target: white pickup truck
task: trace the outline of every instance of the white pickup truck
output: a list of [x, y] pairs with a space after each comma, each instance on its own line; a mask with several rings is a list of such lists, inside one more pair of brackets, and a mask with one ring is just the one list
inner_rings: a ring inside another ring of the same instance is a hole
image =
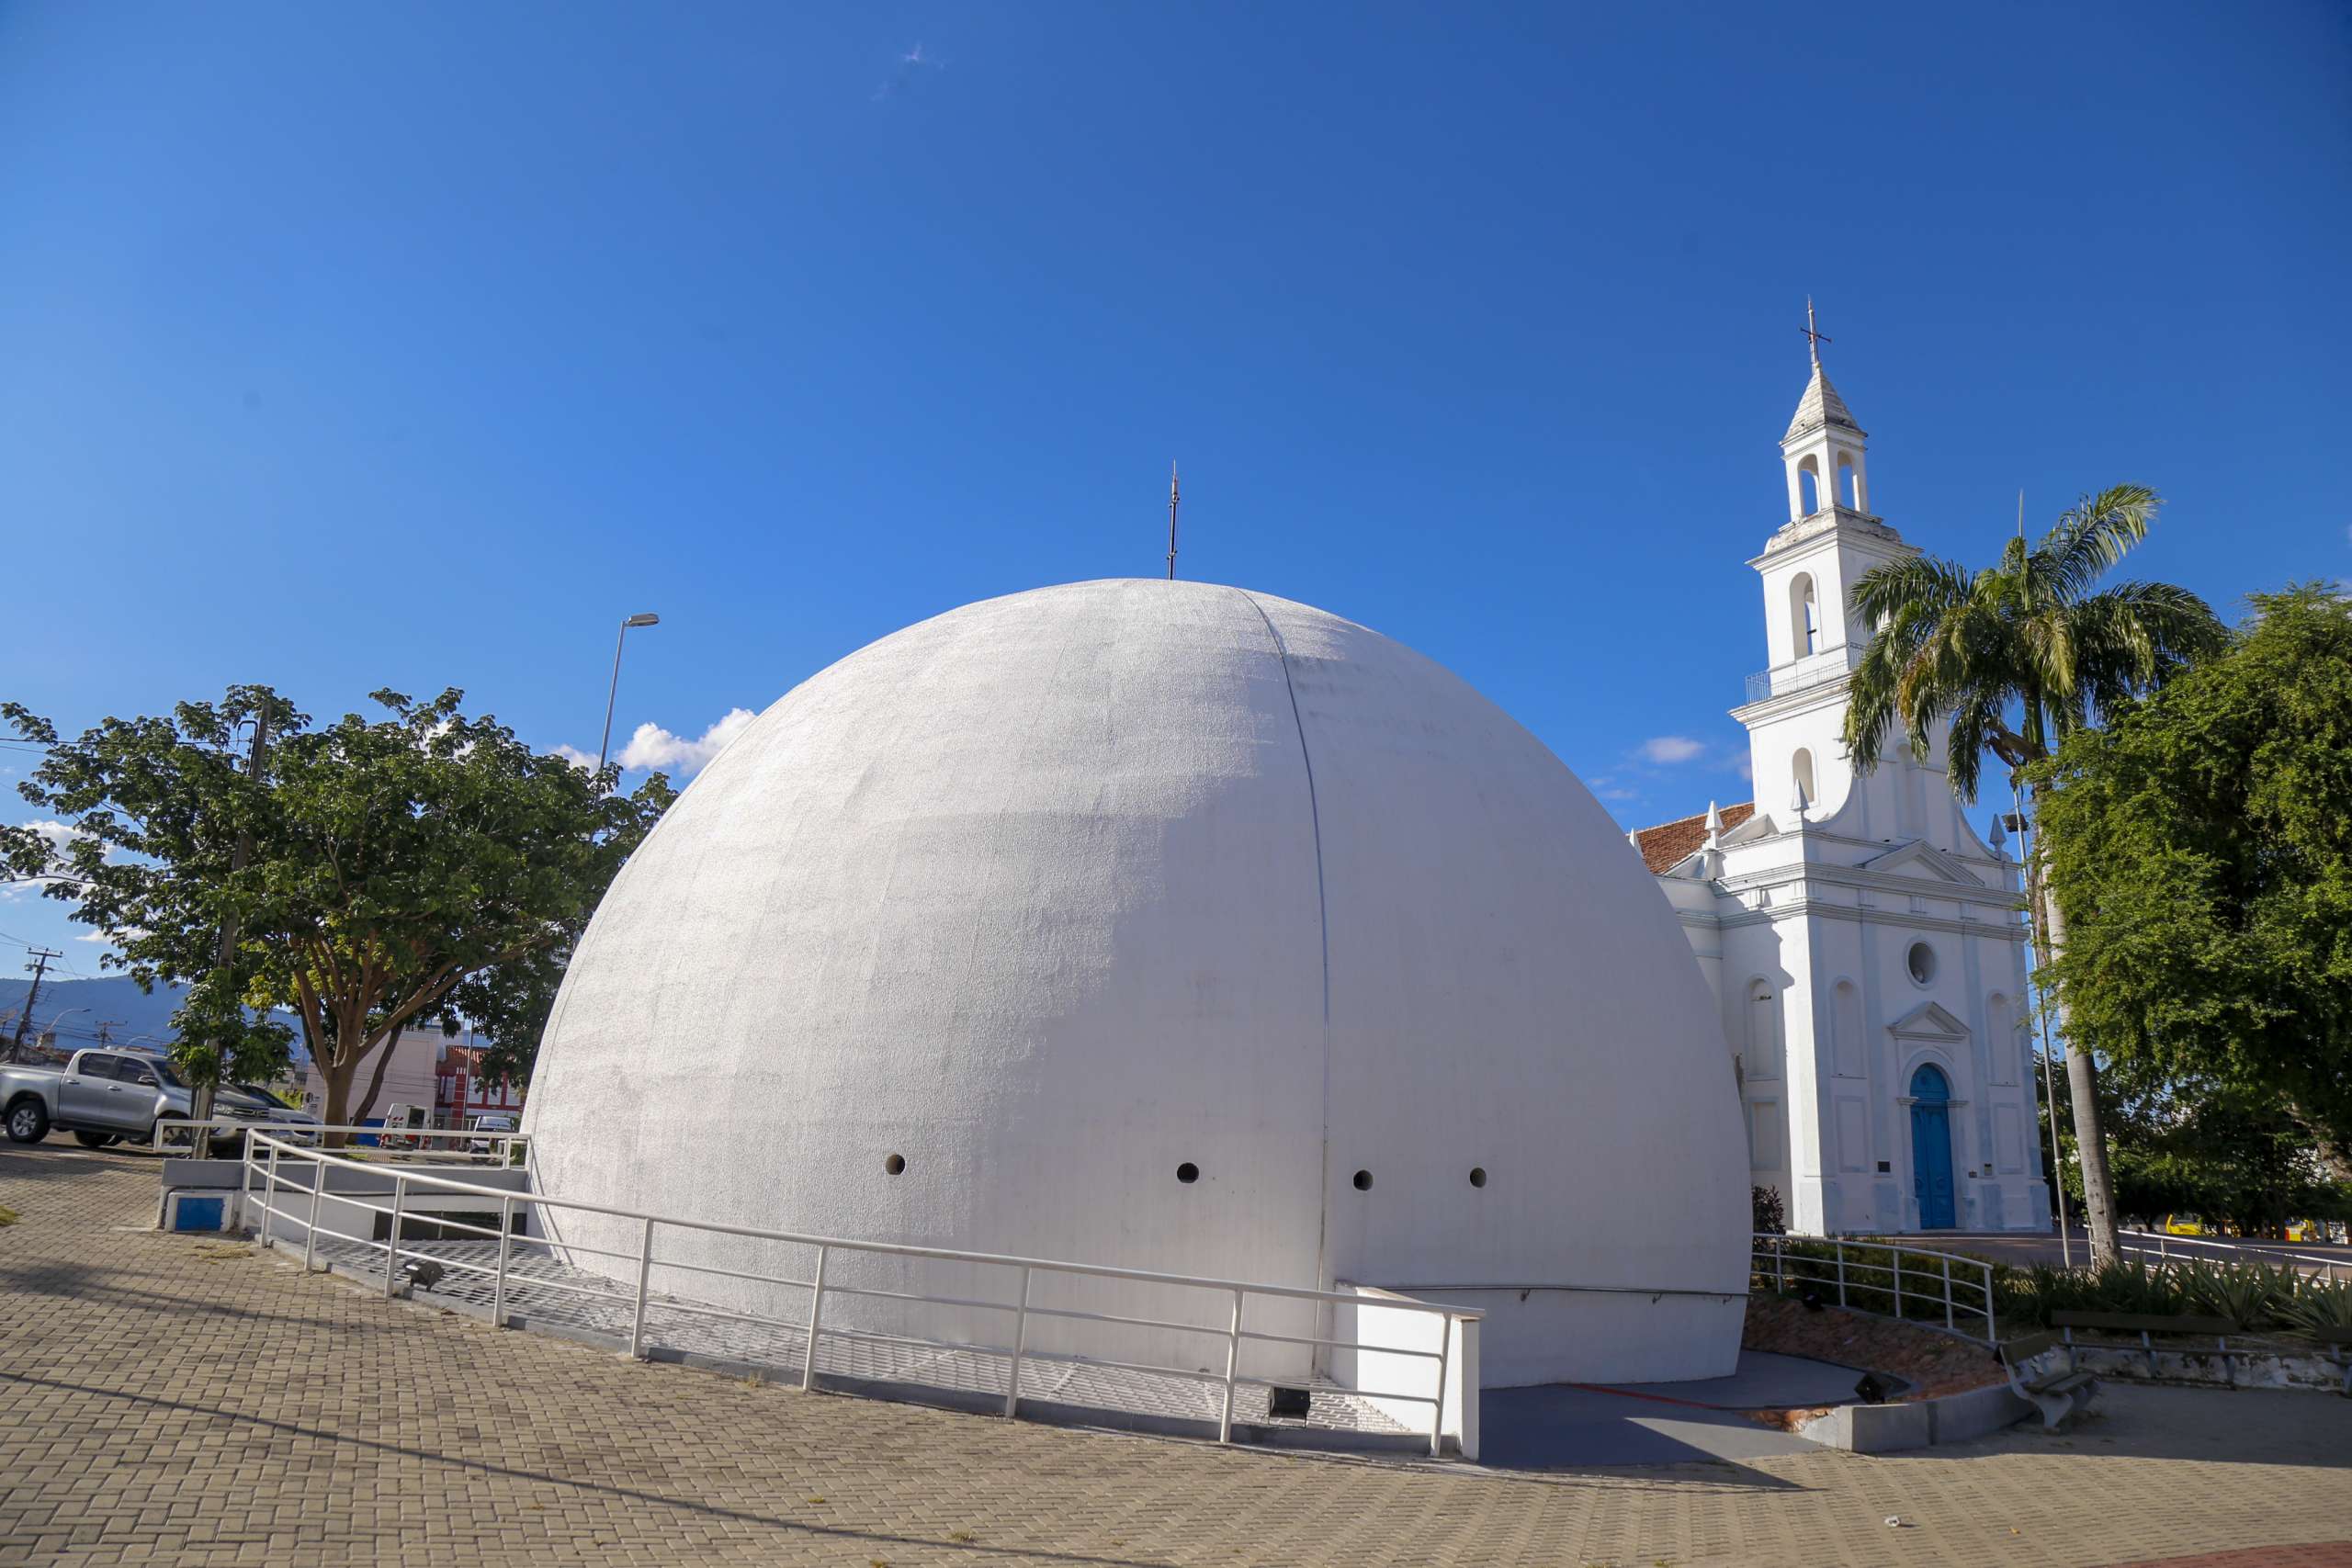
[[[153, 1144], [158, 1119], [187, 1117], [192, 1104], [191, 1090], [167, 1060], [145, 1053], [92, 1048], [76, 1051], [63, 1067], [0, 1064], [0, 1123], [13, 1143], [38, 1143], [53, 1129], [70, 1131], [85, 1146], [97, 1148], [119, 1142]], [[225, 1084], [215, 1091], [213, 1116], [261, 1125], [315, 1126], [315, 1118]], [[216, 1128], [211, 1139], [214, 1154], [235, 1154], [240, 1139], [234, 1131]]]

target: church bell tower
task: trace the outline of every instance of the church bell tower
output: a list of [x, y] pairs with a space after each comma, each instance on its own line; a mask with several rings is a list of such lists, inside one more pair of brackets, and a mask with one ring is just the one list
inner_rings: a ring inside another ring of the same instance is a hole
[[[1870, 568], [1917, 553], [1870, 510], [1866, 434], [1824, 370], [1811, 303], [1807, 304], [1811, 376], [1781, 445], [1787, 483], [1789, 518], [1748, 564], [1759, 573], [1764, 594], [1769, 668], [1749, 678], [1746, 705], [1735, 713], [1749, 730], [1758, 809], [1790, 826], [1825, 819], [1846, 807], [1856, 781], [1846, 761], [1842, 739], [1847, 677], [1861, 659], [1872, 631], [1850, 608], [1852, 588]], [[1927, 831], [1928, 803], [1900, 748], [1892, 748], [1876, 781], [1891, 797], [1871, 813], [1878, 836], [1920, 836]]]

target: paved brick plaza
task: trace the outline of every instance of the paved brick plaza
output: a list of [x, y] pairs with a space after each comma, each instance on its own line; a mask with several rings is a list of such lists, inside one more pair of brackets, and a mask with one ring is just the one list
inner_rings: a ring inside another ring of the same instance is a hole
[[21, 1214], [0, 1247], [0, 1562], [430, 1563], [725, 1562], [852, 1564], [1463, 1563], [2113, 1563], [2168, 1560], [2352, 1565], [2352, 1548], [2289, 1553], [2286, 1546], [2352, 1540], [2352, 1402], [2311, 1393], [2109, 1389], [2101, 1416], [2060, 1439], [2018, 1433], [1922, 1457], [1865, 1459], [1826, 1452], [1730, 1464], [1514, 1476], [1452, 1466], [1289, 1455], [1049, 1427], [758, 1386], [442, 1315], [296, 1269], [241, 1245], [153, 1234], [157, 1169], [145, 1157], [88, 1155], [61, 1138], [31, 1149], [0, 1145], [0, 1202]]

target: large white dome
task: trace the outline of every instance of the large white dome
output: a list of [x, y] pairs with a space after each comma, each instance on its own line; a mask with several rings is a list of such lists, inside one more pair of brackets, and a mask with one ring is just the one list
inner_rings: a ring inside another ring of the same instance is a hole
[[[575, 955], [543, 1042], [526, 1117], [542, 1191], [734, 1224], [1298, 1285], [1394, 1286], [1489, 1308], [1486, 1382], [1707, 1375], [1730, 1370], [1747, 1280], [1745, 1147], [1730, 1058], [1695, 959], [1640, 859], [1570, 771], [1520, 726], [1445, 670], [1383, 636], [1300, 604], [1197, 581], [1109, 581], [1049, 588], [966, 606], [883, 638], [805, 682], [770, 707], [693, 783], [613, 886]], [[866, 1259], [877, 1289], [973, 1282], [937, 1265]], [[631, 1253], [635, 1227], [572, 1217], [565, 1239]], [[807, 1298], [717, 1283], [703, 1294], [797, 1316]], [[891, 1323], [888, 1303], [844, 1298], [840, 1322]], [[1222, 1350], [1192, 1342], [1160, 1353], [1205, 1361]]]

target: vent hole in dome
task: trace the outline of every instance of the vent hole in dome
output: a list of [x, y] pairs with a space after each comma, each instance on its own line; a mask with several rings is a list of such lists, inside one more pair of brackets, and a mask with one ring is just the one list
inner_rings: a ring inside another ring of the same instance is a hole
[[1198, 1180], [1200, 1173], [1197, 1165], [1190, 1161], [1180, 1164], [1175, 1174], [1180, 1183], [1191, 1184]]
[[1357, 1190], [1369, 1190], [1373, 1185], [1373, 1176], [1367, 1169], [1359, 1169], [1353, 1176], [1352, 1184]]
[[906, 1168], [906, 1162], [902, 1156], [893, 1152], [885, 1157], [884, 1168], [887, 1174], [896, 1176], [901, 1174]]
[[1487, 1184], [1487, 1175], [1483, 1167], [1474, 1167], [1469, 1173], [1469, 1182], [1475, 1188], [1482, 1188]]

